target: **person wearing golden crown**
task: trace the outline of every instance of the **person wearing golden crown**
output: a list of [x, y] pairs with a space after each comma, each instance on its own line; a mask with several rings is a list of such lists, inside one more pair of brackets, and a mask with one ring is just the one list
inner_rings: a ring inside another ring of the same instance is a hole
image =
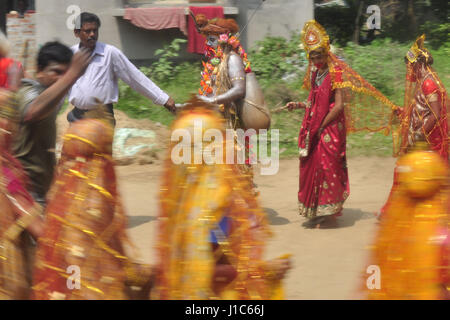
[[405, 61], [407, 68], [406, 78], [404, 107], [399, 114], [399, 118], [401, 119], [400, 132], [396, 154], [403, 154], [418, 141], [426, 141], [432, 150], [436, 151], [446, 161], [448, 157], [448, 136], [447, 109], [448, 97], [445, 89], [436, 72], [432, 69], [433, 57], [424, 45], [425, 39], [425, 35], [421, 35], [416, 40], [405, 56]]
[[330, 225], [336, 224], [335, 218], [341, 215], [343, 205], [349, 194], [349, 184], [346, 160], [346, 132], [391, 130], [392, 110], [398, 108], [364, 79], [330, 51], [330, 40], [324, 28], [314, 20], [306, 22], [303, 29], [301, 38], [309, 60], [308, 68], [304, 80], [304, 87], [310, 90], [307, 102], [290, 102], [285, 106], [290, 110], [305, 108], [305, 113], [299, 135], [300, 179], [298, 197], [300, 214], [310, 219], [304, 226], [311, 227]]
[[[406, 153], [415, 146], [418, 141], [426, 143], [430, 149], [436, 152], [447, 162], [448, 160], [448, 124], [447, 120], [448, 100], [448, 96], [446, 90], [436, 72], [432, 69], [433, 57], [424, 45], [425, 39], [425, 35], [420, 35], [416, 40], [405, 56], [405, 61], [407, 68], [405, 87], [404, 107], [397, 112], [400, 123], [398, 130], [394, 135], [394, 154], [398, 156]], [[393, 186], [387, 202], [380, 211], [379, 218], [383, 216], [391, 202], [391, 198], [397, 187], [397, 170], [395, 170]]]

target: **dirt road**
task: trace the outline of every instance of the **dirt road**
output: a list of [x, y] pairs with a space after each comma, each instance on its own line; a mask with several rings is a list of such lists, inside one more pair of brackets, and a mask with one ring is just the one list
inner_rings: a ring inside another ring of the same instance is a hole
[[[294, 265], [285, 282], [287, 299], [354, 299], [366, 268], [367, 251], [366, 247], [372, 242], [377, 225], [374, 213], [381, 208], [388, 195], [392, 182], [395, 158], [371, 158], [355, 157], [348, 160], [350, 180], [350, 196], [345, 205], [343, 215], [338, 220], [338, 227], [334, 229], [305, 229], [301, 224], [306, 220], [297, 214], [298, 164], [298, 160], [281, 160], [278, 174], [271, 176], [261, 176], [255, 171], [255, 180], [260, 191], [260, 200], [267, 213], [275, 237], [268, 243], [267, 258], [273, 258], [288, 252], [293, 254]], [[135, 165], [118, 167], [119, 185], [129, 217], [129, 233], [141, 252], [143, 261], [151, 263], [155, 260], [154, 244], [157, 226], [159, 178], [163, 167], [161, 163], [143, 166]]]

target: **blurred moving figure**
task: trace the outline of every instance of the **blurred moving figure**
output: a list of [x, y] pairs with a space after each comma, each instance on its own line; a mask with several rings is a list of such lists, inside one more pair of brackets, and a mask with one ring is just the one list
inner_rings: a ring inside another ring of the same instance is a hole
[[30, 234], [35, 240], [43, 231], [43, 221], [40, 214], [42, 209], [33, 199], [26, 189], [27, 177], [19, 161], [12, 155], [11, 144], [12, 138], [16, 133], [19, 118], [16, 109], [11, 91], [0, 89], [0, 299], [28, 299], [32, 282], [31, 274], [33, 261], [32, 255], [33, 247], [30, 243]]
[[[242, 174], [236, 164], [223, 164], [227, 153], [235, 150], [234, 141], [225, 142], [225, 120], [212, 106], [204, 102], [192, 100], [179, 115], [172, 127], [172, 136], [183, 137], [182, 141], [172, 141], [169, 151], [171, 156], [166, 162], [160, 197], [161, 201], [158, 244], [159, 257], [158, 266], [159, 273], [156, 289], [151, 298], [158, 299], [190, 300], [195, 299], [260, 299], [283, 298], [274, 294], [290, 265], [289, 258], [285, 256], [269, 261], [262, 261], [265, 244], [270, 234], [264, 211], [259, 205], [252, 191], [252, 182]], [[177, 158], [182, 153], [185, 158], [180, 163]], [[215, 137], [211, 141], [211, 133]]]
[[[427, 143], [429, 147], [440, 155], [444, 161], [448, 161], [448, 120], [447, 116], [448, 108], [448, 98], [446, 90], [437, 74], [432, 68], [433, 58], [424, 45], [425, 35], [418, 37], [405, 56], [405, 62], [407, 67], [405, 91], [404, 107], [397, 112], [400, 123], [398, 130], [393, 134], [394, 140], [394, 155], [403, 155], [418, 142], [423, 141]], [[394, 180], [390, 195], [385, 205], [381, 210], [380, 217], [382, 217], [387, 209], [391, 202], [391, 198], [396, 189], [398, 183], [397, 178], [398, 173], [394, 171]]]
[[397, 168], [398, 176], [398, 183], [397, 190], [393, 195], [385, 216], [380, 225], [372, 251], [370, 264], [380, 267], [380, 287], [366, 291], [368, 299], [449, 299], [450, 274], [449, 269], [449, 253], [450, 247], [448, 193], [448, 166], [436, 152], [424, 150], [427, 144], [421, 143], [418, 148], [399, 159]]
[[19, 159], [29, 179], [27, 189], [36, 201], [44, 206], [46, 202], [46, 196], [53, 178], [54, 170], [56, 163], [56, 118], [64, 102], [64, 98], [70, 87], [83, 73], [90, 61], [88, 52], [82, 51], [74, 55], [68, 47], [58, 42], [47, 42], [40, 48], [37, 58], [37, 71], [35, 79], [22, 79], [22, 85], [16, 96], [16, 106], [19, 117], [17, 133], [14, 137], [13, 144], [14, 156]]
[[[123, 206], [117, 188], [112, 153], [113, 128], [109, 123], [111, 119], [105, 119], [109, 113], [105, 110], [100, 120], [86, 119], [78, 121], [71, 126], [65, 135], [62, 154], [52, 186], [49, 192], [44, 235], [39, 239], [34, 276], [34, 299], [126, 299], [130, 297], [127, 285], [144, 287], [149, 281], [149, 271], [130, 261], [125, 252], [125, 245], [130, 243], [125, 231], [127, 222]], [[74, 286], [79, 285], [78, 290], [72, 290], [70, 283]], [[77, 283], [77, 273], [80, 281]]]
[[0, 31], [0, 161], [0, 268], [0, 299], [28, 299], [31, 291], [32, 278], [31, 274], [33, 261], [33, 241], [42, 233], [43, 221], [40, 215], [42, 209], [33, 199], [26, 189], [28, 179], [21, 164], [13, 155], [11, 142], [13, 137], [18, 133], [19, 116], [15, 105], [14, 92], [18, 90], [23, 74], [22, 64], [8, 57], [10, 44], [5, 35]]
[[[34, 200], [41, 205], [45, 206], [45, 198], [53, 177], [54, 168], [56, 161], [55, 151], [56, 137], [56, 117], [62, 105], [64, 96], [70, 87], [83, 72], [89, 61], [89, 57], [85, 51], [74, 56], [69, 48], [58, 42], [51, 42], [43, 45], [37, 56], [37, 65], [38, 69], [35, 80], [31, 79], [23, 79], [14, 99], [15, 121], [14, 134], [8, 134], [9, 139], [13, 140], [11, 145], [12, 153], [19, 161], [28, 179], [20, 179], [21, 186], [25, 187]], [[31, 288], [31, 273], [33, 266], [37, 232], [29, 232], [28, 228], [19, 235], [22, 242], [24, 264], [27, 269], [26, 273], [28, 284]], [[41, 228], [33, 222], [30, 227]], [[20, 271], [20, 265], [16, 266]], [[14, 268], [14, 264], [10, 265]]]

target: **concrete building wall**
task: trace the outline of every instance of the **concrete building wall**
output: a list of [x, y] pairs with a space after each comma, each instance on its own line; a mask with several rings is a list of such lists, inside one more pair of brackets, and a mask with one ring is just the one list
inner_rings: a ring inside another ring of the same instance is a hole
[[[75, 10], [74, 5], [79, 7], [83, 11], [87, 11], [92, 12], [98, 15], [102, 23], [99, 34], [99, 41], [114, 45], [123, 51], [127, 57], [138, 64], [142, 64], [154, 59], [154, 52], [165, 44], [169, 44], [174, 38], [185, 38], [182, 32], [176, 29], [170, 29], [159, 31], [144, 30], [133, 25], [128, 21], [123, 19], [123, 16], [117, 14], [117, 9], [123, 9], [128, 1], [116, 0], [36, 0], [37, 42], [39, 46], [48, 41], [58, 40], [68, 45], [72, 45], [78, 43], [78, 39], [74, 36], [73, 29], [69, 29], [67, 25], [76, 17], [79, 12]], [[185, 48], [182, 59], [197, 58], [193, 55], [188, 54]]]
[[[95, 13], [100, 17], [102, 24], [100, 31], [99, 41], [114, 45], [123, 51], [130, 59], [139, 64], [155, 59], [154, 51], [169, 43], [176, 38], [186, 38], [179, 30], [175, 29], [156, 31], [145, 30], [134, 26], [128, 21], [123, 19], [123, 9], [126, 5], [136, 7], [161, 6], [187, 6], [192, 4], [185, 0], [46, 0], [36, 0], [36, 41], [38, 46], [48, 41], [57, 39], [69, 45], [77, 43], [72, 30], [67, 27], [77, 14], [73, 5], [78, 6], [81, 10]], [[305, 22], [313, 17], [313, 0], [267, 0], [256, 14], [242, 37], [242, 41], [245, 47], [250, 47], [257, 41], [268, 35], [289, 37], [292, 31], [299, 31]], [[238, 15], [229, 16], [237, 19], [241, 27], [244, 26], [261, 0], [217, 0], [216, 4], [226, 7], [235, 7], [239, 9]], [[181, 59], [198, 59], [197, 55], [190, 54], [185, 49]], [[195, 5], [208, 5], [208, 3], [195, 3]]]
[[115, 8], [119, 8], [123, 6], [123, 0], [36, 0], [36, 5], [37, 41], [38, 45], [42, 45], [43, 43], [57, 39], [68, 45], [74, 44], [78, 42], [74, 35], [73, 31], [68, 28], [67, 24], [71, 22], [80, 13], [75, 10], [75, 6], [78, 6], [81, 10], [96, 13], [100, 18], [102, 23], [99, 40], [120, 47], [121, 45], [119, 29], [117, 19], [111, 13], [111, 9]]
[[301, 30], [305, 22], [314, 18], [314, 5], [313, 0], [268, 0], [263, 3], [259, 10], [255, 13], [255, 9], [259, 6], [262, 0], [235, 0], [230, 2], [239, 8], [239, 14], [238, 21], [240, 26], [243, 27], [254, 13], [253, 18], [242, 36], [244, 44], [248, 47], [254, 46], [255, 42], [262, 39], [266, 36], [281, 36], [286, 38], [290, 38], [292, 32], [297, 32]]

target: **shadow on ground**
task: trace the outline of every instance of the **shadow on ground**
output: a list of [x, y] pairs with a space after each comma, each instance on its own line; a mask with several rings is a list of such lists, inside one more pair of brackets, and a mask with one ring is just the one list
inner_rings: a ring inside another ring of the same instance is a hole
[[[265, 208], [262, 210], [264, 210], [267, 216], [270, 225], [283, 225], [291, 223], [288, 219], [281, 217], [278, 216], [278, 212], [277, 212], [273, 209], [269, 208]], [[128, 227], [126, 228], [130, 229], [146, 223], [157, 219], [156, 217], [152, 216], [128, 216]]]
[[146, 223], [157, 219], [153, 216], [128, 216], [128, 227], [126, 228], [130, 229]]
[[267, 215], [268, 220], [270, 225], [283, 225], [288, 224], [291, 222], [289, 220], [283, 217], [279, 217], [278, 214], [279, 216], [278, 212], [273, 209], [269, 208], [263, 208], [263, 209]]
[[375, 219], [375, 215], [371, 212], [365, 212], [359, 209], [345, 208], [344, 208], [342, 212], [342, 216], [338, 218], [338, 228], [342, 228], [349, 227], [353, 226], [356, 222], [360, 220]]
[[329, 229], [337, 229], [349, 227], [354, 226], [357, 221], [361, 220], [372, 219], [376, 218], [374, 214], [369, 212], [365, 212], [359, 209], [346, 208], [342, 210], [342, 215], [335, 220], [326, 220], [320, 217], [306, 221], [302, 224], [304, 228], [312, 229], [310, 228]]

